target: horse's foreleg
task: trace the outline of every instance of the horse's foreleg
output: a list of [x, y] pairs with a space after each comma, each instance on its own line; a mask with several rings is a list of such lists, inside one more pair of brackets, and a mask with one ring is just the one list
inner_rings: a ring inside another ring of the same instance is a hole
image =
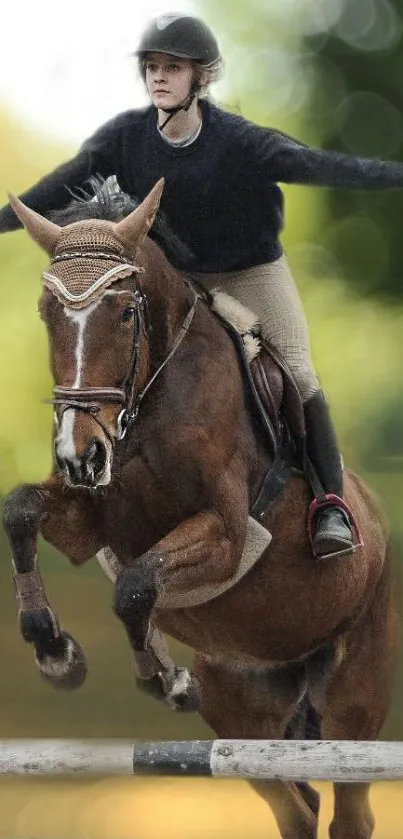
[[[115, 587], [114, 611], [123, 623], [138, 661], [149, 650], [150, 638], [150, 620], [160, 592], [165, 591], [184, 593], [206, 583], [220, 582], [228, 578], [236, 568], [237, 561], [234, 557], [233, 545], [229, 539], [221, 516], [214, 512], [196, 514], [181, 524], [129, 567], [123, 568], [118, 574]], [[197, 682], [184, 670], [174, 688], [174, 707], [194, 707], [198, 697]]]
[[[197, 709], [198, 703], [198, 691], [196, 682], [191, 676], [186, 668], [174, 665], [163, 633], [150, 623], [146, 640], [141, 649], [133, 648], [132, 641], [129, 636], [133, 650], [133, 658], [137, 687], [157, 699], [166, 702], [171, 709], [188, 711]], [[104, 548], [97, 555], [98, 562], [110, 580], [115, 583], [118, 575], [123, 569], [117, 558], [109, 548]]]
[[[135, 647], [141, 649], [147, 635], [150, 616], [153, 608], [159, 606], [158, 596], [168, 593], [175, 609], [174, 598], [196, 590], [204, 586], [223, 583], [235, 574], [241, 557], [242, 541], [238, 544], [235, 534], [229, 536], [223, 517], [214, 510], [197, 514], [183, 522], [128, 567], [123, 567], [117, 575], [115, 593], [115, 611], [125, 624], [129, 621], [132, 627], [131, 637]], [[246, 518], [242, 536], [246, 533]]]
[[159, 700], [163, 700], [171, 710], [180, 711], [195, 711], [199, 708], [200, 698], [199, 683], [186, 667], [175, 665], [170, 657], [168, 646], [163, 633], [150, 622], [149, 632], [144, 650], [133, 650], [134, 663], [137, 679], [137, 687]]
[[[60, 489], [49, 480], [49, 485], [23, 485], [13, 490], [5, 499], [4, 510], [4, 526], [11, 546], [13, 567], [13, 574], [19, 611], [19, 623], [21, 634], [25, 641], [33, 644], [36, 663], [42, 676], [58, 688], [71, 689], [79, 687], [84, 681], [86, 674], [86, 665], [83, 653], [77, 642], [66, 632], [61, 629], [59, 619], [48, 601], [37, 565], [37, 540], [42, 524], [49, 515], [49, 499], [54, 500]], [[58, 522], [59, 533], [63, 522]]]
[[213, 511], [196, 514], [182, 523], [129, 566], [121, 568], [116, 578], [114, 610], [130, 633], [130, 639], [134, 649], [143, 649], [147, 638], [151, 613], [157, 604], [158, 597], [163, 591], [178, 595], [196, 590], [205, 584], [220, 583], [230, 578], [236, 571], [240, 558], [241, 552], [228, 535], [223, 518], [217, 513]]

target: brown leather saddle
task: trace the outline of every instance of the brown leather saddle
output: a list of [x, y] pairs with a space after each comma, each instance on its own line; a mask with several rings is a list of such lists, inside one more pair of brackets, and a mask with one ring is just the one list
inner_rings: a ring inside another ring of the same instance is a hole
[[262, 347], [259, 353], [250, 363], [247, 358], [242, 337], [233, 326], [220, 315], [215, 313], [233, 340], [238, 354], [244, 378], [244, 382], [250, 396], [251, 411], [263, 426], [273, 457], [273, 462], [263, 480], [257, 496], [252, 505], [250, 513], [257, 521], [261, 521], [267, 511], [274, 505], [292, 474], [305, 475], [309, 482], [309, 476], [305, 471], [306, 460], [305, 443], [305, 421], [302, 401], [294, 378], [285, 360], [273, 345], [260, 339]]
[[261, 346], [261, 350], [251, 362], [247, 360], [243, 337], [224, 317], [215, 312], [232, 338], [237, 350], [246, 385], [251, 396], [250, 403], [252, 412], [263, 425], [268, 443], [272, 450], [273, 462], [264, 477], [256, 497], [251, 506], [250, 515], [259, 522], [263, 520], [267, 511], [273, 507], [291, 476], [298, 475], [306, 480], [312, 493], [312, 498], [307, 517], [307, 529], [309, 540], [313, 545], [313, 523], [316, 515], [319, 510], [333, 503], [347, 512], [356, 535], [355, 549], [363, 544], [359, 529], [350, 510], [342, 499], [335, 495], [325, 493], [314, 466], [306, 452], [306, 430], [303, 404], [294, 377], [281, 353], [271, 344], [258, 335]]

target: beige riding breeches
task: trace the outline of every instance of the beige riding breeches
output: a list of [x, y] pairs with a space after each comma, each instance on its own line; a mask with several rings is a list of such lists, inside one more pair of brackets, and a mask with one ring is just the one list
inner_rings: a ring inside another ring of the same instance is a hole
[[224, 273], [187, 273], [185, 276], [196, 281], [209, 291], [219, 288], [235, 298], [241, 303], [255, 313], [261, 325], [262, 334], [265, 339], [271, 341], [284, 357], [294, 376], [303, 402], [307, 401], [320, 387], [312, 362], [308, 326], [297, 289], [289, 268], [287, 258], [283, 255], [273, 263], [259, 265], [246, 270]]

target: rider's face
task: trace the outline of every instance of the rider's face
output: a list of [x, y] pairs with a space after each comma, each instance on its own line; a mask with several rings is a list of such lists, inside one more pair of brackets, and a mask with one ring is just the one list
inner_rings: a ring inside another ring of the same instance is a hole
[[155, 106], [162, 109], [175, 107], [185, 101], [189, 94], [193, 78], [194, 69], [191, 60], [178, 58], [164, 53], [151, 53], [147, 56], [146, 65], [146, 86], [151, 99]]

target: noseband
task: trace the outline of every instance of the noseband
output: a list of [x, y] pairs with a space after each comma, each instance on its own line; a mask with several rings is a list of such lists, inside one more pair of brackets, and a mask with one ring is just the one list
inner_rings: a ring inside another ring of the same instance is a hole
[[[142, 390], [136, 394], [136, 381], [140, 359], [140, 344], [142, 334], [150, 344], [150, 331], [149, 314], [147, 298], [141, 287], [140, 281], [136, 275], [136, 286], [133, 294], [134, 312], [133, 352], [129, 370], [123, 382], [122, 388], [107, 387], [85, 388], [72, 388], [56, 385], [53, 389], [53, 399], [44, 401], [61, 407], [60, 418], [68, 408], [91, 414], [113, 446], [114, 440], [122, 440], [137, 418], [142, 400], [164, 368], [174, 355], [185, 337], [193, 319], [199, 295], [194, 291], [193, 303], [176, 336], [172, 347], [168, 354]], [[99, 415], [102, 404], [121, 404], [122, 408], [117, 419], [116, 431], [113, 435]], [[92, 253], [78, 253], [62, 255], [58, 258], [90, 257], [94, 259], [115, 256], [115, 255]], [[132, 265], [133, 275], [145, 271], [132, 263], [120, 261], [127, 277], [127, 266]], [[102, 281], [106, 275], [101, 275], [93, 284], [87, 295], [93, 288], [104, 289]], [[52, 275], [47, 272], [44, 277], [52, 288], [52, 282], [58, 279]], [[58, 280], [58, 287], [60, 292], [60, 281]], [[68, 298], [64, 302], [68, 306]], [[73, 295], [69, 294], [70, 302]]]

